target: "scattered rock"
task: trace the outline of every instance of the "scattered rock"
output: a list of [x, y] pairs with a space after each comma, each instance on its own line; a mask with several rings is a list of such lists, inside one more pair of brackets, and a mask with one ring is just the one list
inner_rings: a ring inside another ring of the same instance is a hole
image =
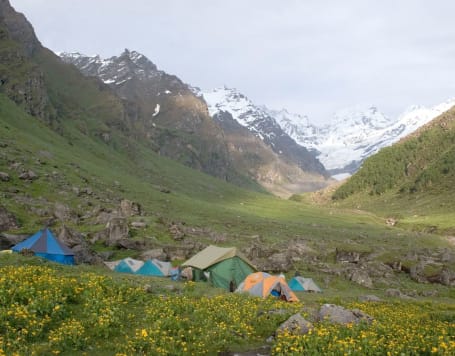
[[120, 202], [120, 212], [122, 216], [127, 217], [136, 216], [141, 214], [141, 207], [139, 203], [134, 202], [125, 199]]
[[352, 251], [347, 251], [336, 249], [336, 260], [337, 262], [346, 263], [358, 263], [360, 260], [360, 253]]
[[0, 205], [0, 232], [5, 231], [6, 231], [19, 227], [19, 224], [15, 216], [11, 213], [6, 210], [6, 208]]
[[112, 218], [106, 225], [107, 234], [107, 238], [105, 242], [107, 246], [116, 246], [119, 241], [123, 239], [127, 239], [129, 236], [129, 230], [127, 220], [124, 218]]
[[91, 264], [102, 264], [103, 259], [92, 251], [91, 251], [87, 242], [85, 238], [82, 234], [72, 230], [63, 225], [58, 235], [59, 240], [72, 249], [74, 253], [74, 257], [76, 264], [80, 264], [84, 263]]
[[148, 227], [146, 226], [148, 225], [144, 222], [137, 221], [133, 221], [132, 223], [131, 221], [131, 227], [133, 228], [140, 229]]
[[185, 235], [184, 231], [181, 230], [177, 224], [172, 224], [169, 228], [169, 232], [170, 232], [174, 239], [174, 240], [179, 241], [184, 240], [182, 239], [186, 236]]
[[276, 331], [276, 335], [286, 331], [292, 334], [297, 335], [303, 335], [308, 333], [313, 327], [312, 323], [303, 318], [301, 314], [299, 313], [293, 315], [287, 320], [280, 325]]
[[150, 259], [166, 260], [167, 259], [167, 255], [164, 250], [165, 249], [160, 248], [156, 248], [156, 249], [147, 250], [140, 255], [141, 259], [147, 260]]
[[387, 289], [385, 292], [388, 297], [401, 297], [403, 295], [399, 289]]
[[11, 179], [10, 178], [9, 174], [4, 172], [0, 172], [0, 180], [6, 182], [7, 182]]
[[357, 323], [364, 321], [369, 323], [374, 319], [368, 315], [357, 309], [349, 310], [337, 305], [329, 304], [325, 304], [320, 307], [319, 313], [319, 320], [323, 321], [328, 321], [332, 323], [342, 324]]
[[75, 214], [71, 211], [70, 207], [64, 204], [57, 202], [56, 202], [54, 206], [54, 211], [53, 215], [58, 219], [63, 222], [70, 221], [74, 221], [75, 218]]
[[0, 234], [0, 250], [5, 250], [9, 249], [15, 245], [29, 237], [30, 236], [26, 234], [16, 235], [4, 233]]
[[373, 284], [372, 280], [368, 274], [367, 271], [359, 269], [355, 269], [349, 277], [349, 281], [350, 280], [358, 284], [368, 288], [372, 288]]
[[378, 297], [374, 295], [363, 295], [365, 296], [360, 296], [358, 297], [359, 301], [364, 302], [381, 302], [382, 300]]
[[116, 246], [118, 247], [126, 249], [141, 251], [145, 248], [145, 241], [141, 240], [133, 240], [129, 238], [123, 238], [118, 240], [117, 239]]
[[23, 180], [32, 181], [38, 179], [38, 175], [33, 171], [32, 170], [28, 170], [28, 171], [23, 172], [19, 175], [19, 179]]

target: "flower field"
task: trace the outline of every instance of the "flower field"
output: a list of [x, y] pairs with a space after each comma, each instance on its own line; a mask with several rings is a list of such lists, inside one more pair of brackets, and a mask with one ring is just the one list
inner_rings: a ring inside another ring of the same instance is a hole
[[[273, 334], [279, 324], [293, 314], [302, 310], [302, 303], [285, 303], [271, 298], [264, 300], [236, 294], [223, 294], [202, 297], [191, 296], [195, 283], [189, 282], [177, 293], [170, 292], [165, 295], [146, 293], [135, 279], [134, 283], [91, 272], [82, 272], [69, 274], [50, 266], [6, 266], [0, 268], [0, 355], [204, 355], [214, 355], [222, 351], [253, 348], [265, 344], [268, 337]], [[286, 333], [279, 335], [271, 346], [272, 353], [276, 355], [301, 354], [408, 355], [423, 354], [450, 355], [455, 353], [454, 305], [409, 302], [405, 303], [378, 303], [347, 305], [358, 308], [376, 318], [372, 325], [335, 326], [324, 322], [317, 324], [310, 334], [303, 336], [294, 336]]]
[[299, 355], [303, 354], [314, 355], [455, 355], [455, 305], [445, 305], [402, 302], [403, 303], [378, 303], [352, 304], [347, 306], [351, 308], [357, 308], [376, 318], [371, 325], [365, 324], [341, 326], [324, 322], [317, 324], [309, 334], [301, 336], [297, 336], [286, 333], [279, 335], [273, 349], [273, 355]]

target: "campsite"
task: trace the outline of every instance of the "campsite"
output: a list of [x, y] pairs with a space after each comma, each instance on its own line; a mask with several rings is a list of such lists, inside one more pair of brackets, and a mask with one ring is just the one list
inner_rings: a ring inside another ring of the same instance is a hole
[[[384, 356], [455, 356], [455, 99], [444, 100], [454, 94], [454, 1], [428, 2], [345, 2], [289, 1], [284, 3], [257, 1], [60, 1], [0, 0], [0, 356], [320, 356]], [[365, 108], [348, 108], [363, 103]]]
[[[455, 348], [453, 336], [455, 326], [448, 316], [455, 311], [454, 304], [432, 304], [394, 299], [386, 302], [367, 296], [353, 300], [351, 291], [322, 291], [313, 279], [303, 277], [298, 273], [288, 279], [283, 275], [272, 275], [265, 272], [256, 272], [255, 266], [234, 248], [209, 246], [182, 263], [180, 268], [172, 267], [169, 262], [154, 260], [141, 261], [130, 258], [105, 262], [105, 266], [71, 265], [49, 254], [51, 250], [71, 257], [71, 250], [58, 241], [49, 229], [43, 229], [11, 249], [16, 252], [0, 254], [1, 287], [0, 296], [2, 303], [0, 310], [6, 323], [2, 338], [3, 350], [14, 350], [22, 355], [34, 353], [71, 355], [76, 353], [129, 355], [134, 354], [192, 355], [241, 354], [243, 350], [255, 350], [257, 354], [296, 355], [311, 353], [324, 354], [382, 354], [391, 349], [407, 354], [411, 348], [417, 352], [450, 355]], [[342, 305], [321, 304], [321, 300], [339, 302], [340, 295], [351, 295]], [[192, 274], [174, 279], [177, 271], [181, 272], [186, 268], [192, 268]], [[43, 253], [43, 243], [35, 242], [41, 238], [48, 241], [49, 248]], [[241, 279], [234, 293], [230, 283]], [[405, 314], [407, 327], [402, 327]], [[403, 311], [397, 315], [394, 311], [398, 308]], [[34, 249], [38, 252], [34, 255], [29, 253]]]

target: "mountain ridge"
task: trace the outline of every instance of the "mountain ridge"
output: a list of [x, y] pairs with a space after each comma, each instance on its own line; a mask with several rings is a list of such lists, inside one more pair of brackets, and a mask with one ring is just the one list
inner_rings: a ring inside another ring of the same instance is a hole
[[[121, 97], [129, 102], [136, 103], [142, 116], [142, 120], [152, 124], [144, 129], [152, 131], [162, 127], [168, 130], [178, 129], [197, 137], [202, 141], [208, 137], [224, 147], [224, 153], [229, 159], [230, 166], [275, 193], [285, 196], [300, 192], [296, 189], [317, 189], [326, 185], [327, 174], [322, 166], [303, 148], [299, 146], [275, 123], [275, 129], [280, 134], [276, 142], [282, 151], [274, 149], [270, 143], [252, 139], [250, 131], [234, 130], [232, 125], [222, 125], [222, 120], [209, 110], [203, 97], [198, 89], [184, 83], [177, 77], [161, 71], [145, 56], [135, 51], [125, 50], [121, 55], [103, 59], [98, 56], [87, 57], [78, 53], [61, 53], [61, 58], [67, 63], [75, 65], [85, 76], [98, 78]], [[176, 146], [169, 140], [158, 140], [171, 147]], [[211, 129], [203, 131], [197, 129], [202, 124]], [[235, 137], [234, 133], [239, 134], [242, 138]], [[204, 146], [199, 143], [199, 151]], [[156, 141], [156, 136], [150, 135]], [[175, 155], [164, 153], [171, 157]], [[164, 149], [160, 145], [160, 152]]]

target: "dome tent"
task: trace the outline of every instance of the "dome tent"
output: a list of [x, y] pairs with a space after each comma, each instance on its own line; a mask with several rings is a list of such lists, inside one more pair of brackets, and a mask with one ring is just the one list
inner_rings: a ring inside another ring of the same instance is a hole
[[165, 262], [154, 259], [149, 260], [145, 261], [137, 260], [128, 257], [121, 260], [114, 261], [108, 262], [104, 262], [107, 267], [116, 272], [127, 273], [150, 276], [157, 276], [166, 277], [170, 275], [170, 271], [172, 266], [170, 262]]
[[224, 248], [211, 245], [198, 253], [182, 264], [182, 267], [191, 267], [193, 270], [193, 279], [197, 281], [207, 279], [213, 286], [223, 288], [227, 290], [236, 289], [232, 286], [238, 286], [245, 278], [248, 275], [256, 270], [253, 264], [249, 261], [239, 252], [237, 248], [233, 247]]
[[48, 228], [46, 228], [39, 231], [25, 240], [12, 247], [13, 252], [19, 252], [25, 249], [33, 251], [35, 255], [58, 263], [70, 265], [74, 265], [74, 252], [68, 247], [58, 240]]
[[294, 301], [298, 301], [297, 297], [292, 291], [282, 276], [274, 276], [264, 272], [258, 272], [250, 274], [246, 277], [244, 281], [240, 284], [236, 292], [246, 292], [252, 295], [264, 298], [268, 297], [270, 295], [282, 297], [287, 301], [293, 302]]
[[318, 292], [322, 292], [322, 291], [316, 284], [313, 280], [312, 278], [306, 278], [299, 276], [294, 276], [289, 282], [289, 287], [294, 291]]

